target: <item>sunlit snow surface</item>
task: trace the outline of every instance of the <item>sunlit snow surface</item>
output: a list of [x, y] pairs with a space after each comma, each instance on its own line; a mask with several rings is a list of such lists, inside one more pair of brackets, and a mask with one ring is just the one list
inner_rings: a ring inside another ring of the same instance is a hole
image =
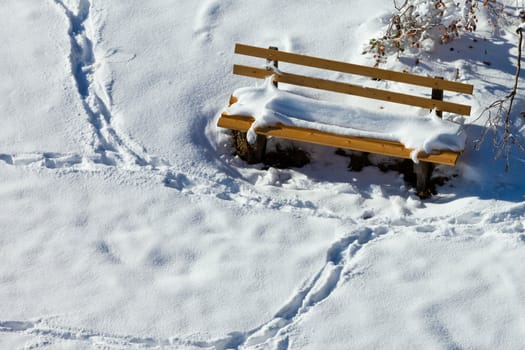
[[[467, 138], [464, 152], [456, 169], [440, 168], [435, 171], [452, 177], [431, 200], [420, 201], [398, 173], [367, 167], [361, 172], [348, 172], [348, 158], [335, 155], [333, 149], [304, 145], [313, 161], [305, 168], [284, 170], [247, 165], [233, 156], [228, 134], [214, 125], [233, 91], [254, 82], [231, 74], [232, 65], [245, 59], [233, 57], [233, 46], [237, 42], [371, 65], [372, 57], [360, 54], [368, 40], [385, 30], [392, 1], [294, 3], [289, 1], [170, 1], [21, 0], [0, 2], [0, 114], [3, 120], [0, 141], [0, 349], [155, 349], [250, 348], [254, 349], [383, 348], [520, 348], [525, 337], [525, 267], [523, 154], [512, 151], [510, 172], [504, 173], [504, 160], [494, 160], [490, 136], [477, 153], [472, 146], [483, 130], [485, 121], [475, 119], [487, 104], [506, 95], [514, 76], [517, 38], [512, 24], [497, 38], [480, 22], [479, 32], [420, 55], [418, 66], [410, 53], [384, 63], [384, 67], [475, 84], [474, 98], [457, 101], [473, 105], [472, 117], [465, 120]], [[521, 140], [523, 136], [521, 120], [515, 120], [512, 133]], [[329, 97], [334, 102], [352, 103], [352, 97]]]

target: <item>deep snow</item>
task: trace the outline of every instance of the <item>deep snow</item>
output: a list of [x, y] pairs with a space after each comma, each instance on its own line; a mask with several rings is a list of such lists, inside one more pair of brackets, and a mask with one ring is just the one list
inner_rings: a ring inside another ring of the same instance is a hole
[[[368, 40], [384, 30], [393, 4], [387, 0], [300, 3], [276, 1], [181, 1], [15, 0], [0, 2], [0, 92], [0, 114], [4, 122], [0, 132], [0, 301], [0, 349], [251, 348], [294, 349], [341, 348], [521, 348], [525, 337], [523, 263], [525, 252], [523, 154], [513, 149], [509, 173], [504, 172], [504, 159], [495, 160], [490, 138], [475, 153], [472, 142], [482, 133], [484, 120], [475, 118], [488, 103], [507, 94], [515, 71], [517, 37], [512, 23], [498, 36], [482, 25], [477, 32], [419, 56], [419, 65], [408, 53], [383, 64], [387, 68], [445, 77], [476, 85], [473, 99], [462, 98], [474, 107], [467, 131], [466, 149], [456, 169], [438, 170], [454, 176], [432, 199], [421, 202], [398, 174], [367, 167], [361, 172], [348, 172], [348, 159], [334, 154], [334, 149], [305, 145], [313, 160], [306, 168], [285, 170], [247, 165], [232, 155], [227, 134], [214, 126], [232, 91], [253, 82], [231, 74], [235, 41], [358, 63], [374, 64], [370, 57], [360, 54]], [[523, 138], [522, 120], [515, 118], [514, 135]], [[517, 107], [523, 106], [521, 87]]]

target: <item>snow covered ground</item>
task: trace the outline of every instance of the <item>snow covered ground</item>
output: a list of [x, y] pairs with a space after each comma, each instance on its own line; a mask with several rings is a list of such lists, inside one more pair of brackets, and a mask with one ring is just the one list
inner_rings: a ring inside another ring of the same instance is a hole
[[[455, 79], [475, 85], [472, 117], [467, 120], [467, 148], [451, 178], [432, 199], [421, 201], [397, 173], [366, 166], [361, 173], [347, 171], [348, 159], [334, 154], [334, 149], [305, 145], [313, 161], [302, 169], [262, 169], [232, 157], [226, 133], [214, 125], [234, 89], [252, 84], [254, 80], [231, 75], [235, 41], [358, 63], [373, 64], [371, 58], [361, 54], [368, 39], [384, 31], [394, 6], [390, 0], [293, 2], [213, 0], [187, 1], [8, 0], [0, 2], [0, 115], [3, 120], [0, 139], [0, 349], [226, 349], [471, 348], [523, 348], [525, 336], [525, 184], [525, 155], [513, 148], [509, 173], [504, 172], [504, 159], [495, 160], [490, 138], [476, 153], [472, 144], [484, 129], [484, 120], [475, 120], [485, 106], [508, 93], [514, 77], [518, 43], [513, 24], [497, 36], [481, 24], [478, 31], [420, 56], [418, 66], [409, 54], [386, 62], [384, 67]], [[523, 122], [517, 117], [512, 129], [519, 140], [524, 138]], [[516, 102], [518, 110], [523, 108], [522, 88]]]

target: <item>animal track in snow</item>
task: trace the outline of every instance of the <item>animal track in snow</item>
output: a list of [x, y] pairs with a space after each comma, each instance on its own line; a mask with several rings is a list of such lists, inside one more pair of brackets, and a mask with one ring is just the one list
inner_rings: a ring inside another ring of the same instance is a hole
[[[172, 167], [164, 166], [164, 162], [159, 162], [151, 161], [149, 165], [144, 167], [140, 167], [136, 170], [125, 169], [120, 169], [114, 158], [110, 157], [106, 154], [83, 155], [72, 153], [58, 153], [50, 152], [38, 153], [24, 153], [14, 154], [0, 153], [0, 163], [4, 163], [16, 167], [27, 167], [33, 169], [46, 169], [59, 170], [63, 172], [103, 172], [109, 167], [122, 171], [132, 173], [142, 173], [152, 177], [167, 187], [180, 191], [185, 191], [192, 190], [195, 185], [187, 176], [176, 171]], [[201, 187], [211, 188], [214, 182], [210, 179], [211, 183]]]
[[[183, 347], [192, 348], [212, 348], [218, 350], [246, 348], [263, 348], [288, 349], [288, 330], [294, 323], [298, 322], [303, 315], [330, 296], [338, 286], [348, 280], [349, 273], [343, 275], [343, 270], [348, 267], [348, 263], [363, 246], [378, 237], [388, 232], [387, 227], [367, 228], [356, 231], [334, 242], [327, 251], [325, 264], [313, 277], [305, 283], [275, 315], [271, 320], [251, 330], [244, 332], [232, 332], [224, 337], [208, 341], [189, 340], [176, 337], [166, 338], [140, 337], [121, 335], [113, 335], [83, 328], [65, 327], [58, 326], [49, 320], [43, 319], [32, 321], [0, 321], [0, 333], [17, 333], [29, 335], [36, 337], [40, 344], [52, 344], [59, 341], [75, 341], [102, 348], [152, 348], [175, 349]], [[95, 247], [99, 253], [111, 256], [111, 251], [105, 242], [101, 241]]]
[[198, 11], [195, 20], [194, 31], [194, 35], [198, 37], [201, 41], [210, 41], [213, 37], [212, 33], [214, 29], [222, 18], [225, 5], [227, 6], [229, 2], [227, 2], [216, 0], [209, 0], [202, 5]]
[[10, 154], [0, 154], [0, 160], [10, 165], [19, 166], [27, 166], [38, 165], [50, 169], [69, 168], [82, 163], [84, 160], [80, 155], [74, 154], [45, 153], [23, 153], [18, 155]]
[[430, 233], [436, 231], [436, 227], [432, 225], [421, 225], [415, 227], [416, 232], [425, 233]]
[[0, 153], [0, 161], [13, 166], [32, 167], [38, 167], [50, 169], [72, 169], [79, 170], [84, 168], [91, 170], [95, 169], [97, 165], [110, 166], [115, 166], [116, 164], [113, 158], [108, 156], [107, 154], [97, 154], [89, 156], [72, 153], [63, 153], [49, 152], [35, 153], [4, 154]]
[[76, 8], [69, 6], [62, 0], [53, 0], [55, 4], [63, 10], [70, 24], [69, 32], [71, 47], [69, 58], [73, 77], [84, 109], [87, 114], [94, 133], [94, 138], [91, 142], [95, 153], [99, 154], [103, 162], [108, 165], [119, 165], [126, 168], [132, 168], [136, 166], [148, 166], [169, 165], [167, 161], [158, 157], [152, 157], [146, 153], [145, 149], [117, 130], [113, 123], [114, 116], [112, 110], [111, 90], [113, 83], [107, 64], [106, 59], [114, 55], [115, 51], [99, 54], [105, 51], [98, 48], [100, 34], [97, 30], [97, 18], [93, 18], [92, 11], [92, 3], [88, 0], [80, 0]]
[[25, 331], [34, 327], [34, 323], [30, 322], [12, 321], [3, 321], [5, 322], [0, 322], [0, 331], [5, 332], [20, 332]]
[[97, 31], [98, 19], [92, 16], [92, 3], [88, 0], [73, 1], [63, 0], [51, 0], [64, 13], [69, 23], [68, 33], [71, 45], [69, 58], [72, 76], [76, 86], [78, 94], [93, 130], [93, 139], [85, 141], [91, 149], [92, 153], [84, 154], [45, 152], [35, 152], [15, 154], [0, 153], [0, 161], [13, 166], [36, 167], [51, 169], [72, 169], [77, 170], [86, 169], [91, 171], [99, 165], [116, 167], [120, 170], [151, 170], [157, 175], [163, 176], [165, 186], [181, 190], [192, 183], [183, 176], [169, 170], [170, 166], [169, 162], [165, 159], [147, 154], [146, 150], [118, 130], [113, 124], [115, 116], [112, 111], [111, 92], [113, 82], [107, 62], [124, 62], [133, 59], [134, 55], [119, 54], [119, 50], [114, 49], [106, 52], [97, 47], [100, 35]]
[[193, 348], [201, 348], [198, 342], [187, 341], [176, 338], [169, 338], [159, 339], [151, 337], [141, 337], [118, 335], [113, 335], [90, 330], [70, 327], [62, 327], [50, 324], [49, 320], [43, 319], [34, 321], [0, 321], [0, 333], [18, 333], [37, 337], [39, 344], [51, 345], [56, 342], [61, 342], [65, 341], [87, 343], [89, 348], [106, 349], [132, 349], [157, 348], [168, 349]]
[[217, 349], [242, 348], [265, 348], [286, 349], [288, 345], [288, 330], [307, 312], [330, 296], [336, 289], [340, 283], [347, 281], [351, 276], [350, 272], [342, 273], [349, 262], [361, 248], [371, 241], [389, 232], [388, 228], [382, 226], [373, 229], [368, 227], [358, 230], [336, 241], [327, 251], [325, 265], [308, 281], [290, 299], [274, 316], [271, 320], [258, 327], [246, 332], [234, 332], [223, 338], [214, 341], [200, 343], [204, 347], [213, 347]]

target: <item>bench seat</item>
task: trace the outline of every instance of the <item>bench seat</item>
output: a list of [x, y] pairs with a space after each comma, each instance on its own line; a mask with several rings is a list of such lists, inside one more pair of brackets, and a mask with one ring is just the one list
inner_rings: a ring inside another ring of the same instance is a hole
[[219, 118], [218, 125], [225, 128], [246, 132], [249, 143], [255, 141], [256, 134], [271, 136], [359, 151], [370, 152], [390, 156], [411, 159], [416, 163], [421, 161], [454, 166], [465, 145], [465, 134], [460, 124], [438, 118], [434, 112], [420, 112], [408, 111], [402, 114], [380, 109], [378, 104], [365, 108], [355, 106], [312, 99], [274, 87], [272, 77], [268, 77], [261, 86], [241, 88], [234, 92], [229, 106]]

